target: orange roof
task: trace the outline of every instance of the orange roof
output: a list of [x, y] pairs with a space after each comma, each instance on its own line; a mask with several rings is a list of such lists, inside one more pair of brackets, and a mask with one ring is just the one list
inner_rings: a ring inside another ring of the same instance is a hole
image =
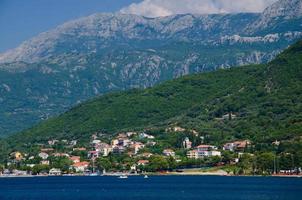
[[43, 148], [45, 149], [41, 149], [41, 152], [54, 151], [54, 149], [52, 148]]
[[89, 166], [89, 162], [83, 161], [85, 162], [80, 162], [73, 164], [73, 167], [85, 167]]
[[208, 145], [201, 145], [197, 146], [197, 148], [210, 148], [212, 146]]
[[73, 148], [73, 151], [86, 151], [86, 148], [82, 147], [78, 148]]
[[164, 152], [175, 152], [171, 149], [165, 149]]
[[143, 164], [149, 163], [149, 160], [139, 160], [138, 163]]
[[80, 156], [73, 156], [69, 158], [72, 160], [80, 160]]

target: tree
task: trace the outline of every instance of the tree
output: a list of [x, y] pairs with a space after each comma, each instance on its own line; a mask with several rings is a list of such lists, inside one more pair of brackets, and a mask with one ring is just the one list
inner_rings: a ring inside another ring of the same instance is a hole
[[4, 165], [1, 165], [0, 163], [0, 174], [3, 173], [4, 169]]
[[234, 153], [233, 153], [229, 151], [223, 151], [222, 154], [222, 162], [224, 162], [228, 164], [232, 161], [235, 157]]
[[50, 168], [48, 165], [35, 165], [32, 169], [32, 170], [33, 175], [40, 174], [38, 173], [44, 172], [48, 172]]
[[99, 158], [96, 160], [96, 164], [98, 168], [98, 169], [102, 170], [106, 170], [107, 171], [111, 169], [112, 168], [112, 164], [108, 158]]
[[273, 153], [269, 152], [265, 152], [258, 155], [256, 159], [256, 167], [257, 171], [261, 174], [271, 174], [273, 171], [274, 167], [274, 163], [275, 155]]
[[72, 165], [72, 161], [67, 157], [52, 157], [50, 158], [51, 166], [51, 167], [61, 169], [63, 171], [69, 171], [70, 166]]
[[150, 171], [154, 171], [167, 170], [169, 168], [169, 164], [166, 158], [162, 156], [156, 155], [155, 155], [150, 158], [150, 162], [147, 168]]
[[238, 166], [241, 170], [243, 174], [247, 174], [248, 169], [251, 173], [252, 170], [253, 162], [253, 157], [249, 154], [243, 154], [240, 158], [238, 165]]

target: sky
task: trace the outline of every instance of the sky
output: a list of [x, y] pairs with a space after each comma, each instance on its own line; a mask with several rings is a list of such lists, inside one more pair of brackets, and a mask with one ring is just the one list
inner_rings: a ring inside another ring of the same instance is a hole
[[142, 0], [0, 0], [0, 53], [12, 48], [16, 47], [25, 40], [29, 39], [40, 33], [53, 28], [67, 21], [98, 12], [115, 12], [132, 3], [139, 2]]
[[175, 14], [192, 13], [198, 14], [221, 13], [252, 12], [260, 12], [266, 7], [277, 0], [0, 0], [0, 53], [16, 47], [22, 42], [35, 36], [42, 32], [49, 30], [67, 21], [99, 12], [118, 12], [136, 14], [151, 17], [167, 16]]

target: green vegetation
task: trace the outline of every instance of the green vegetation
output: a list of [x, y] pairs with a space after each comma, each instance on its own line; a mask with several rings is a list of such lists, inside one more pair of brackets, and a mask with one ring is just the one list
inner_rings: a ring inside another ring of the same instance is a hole
[[[180, 163], [155, 155], [150, 158], [150, 163], [145, 170], [154, 171], [172, 169], [176, 167], [197, 166], [214, 166], [221, 162], [230, 163], [235, 155], [229, 152], [223, 152], [221, 159], [214, 157], [209, 160], [190, 160], [185, 158], [185, 153], [180, 150], [179, 146], [184, 137], [189, 137], [194, 146], [201, 143], [201, 138], [185, 132], [166, 134], [165, 128], [177, 125], [189, 130], [195, 130], [202, 135], [203, 143], [221, 146], [224, 142], [240, 139], [250, 139], [254, 145], [245, 153], [253, 153], [254, 157], [248, 154], [243, 156], [237, 166], [227, 169], [237, 174], [271, 174], [275, 168], [288, 168], [293, 169], [302, 166], [302, 139], [302, 40], [281, 54], [273, 61], [266, 65], [253, 65], [188, 76], [171, 81], [143, 90], [134, 90], [109, 94], [84, 103], [59, 116], [43, 122], [32, 128], [1, 141], [1, 154], [2, 158], [10, 152], [16, 150], [28, 152], [33, 146], [51, 139], [79, 139], [83, 144], [88, 143], [91, 134], [95, 132], [101, 132], [109, 137], [118, 132], [127, 131], [139, 131], [144, 130], [156, 138], [157, 145], [151, 148], [145, 146], [145, 150], [157, 154], [161, 153], [164, 148], [173, 148], [182, 158]], [[123, 169], [129, 167], [135, 161], [124, 155], [99, 159], [96, 164], [99, 169]], [[276, 140], [282, 142], [277, 147], [271, 143]], [[57, 166], [63, 168], [70, 163], [64, 163], [62, 167], [59, 161]], [[64, 147], [57, 145], [56, 149], [64, 151]], [[231, 117], [231, 113], [236, 116]], [[226, 113], [227, 117], [223, 118]]]

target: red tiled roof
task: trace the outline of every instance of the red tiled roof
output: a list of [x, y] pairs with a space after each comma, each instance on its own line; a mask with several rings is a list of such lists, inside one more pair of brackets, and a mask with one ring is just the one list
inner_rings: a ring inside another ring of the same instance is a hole
[[85, 167], [89, 166], [89, 162], [83, 161], [85, 162], [80, 162], [73, 164], [73, 167]]
[[140, 164], [144, 164], [149, 163], [149, 160], [139, 160], [138, 163]]
[[201, 145], [197, 146], [197, 148], [210, 148], [212, 146], [208, 145]]
[[73, 156], [69, 158], [72, 160], [80, 160], [80, 156]]

